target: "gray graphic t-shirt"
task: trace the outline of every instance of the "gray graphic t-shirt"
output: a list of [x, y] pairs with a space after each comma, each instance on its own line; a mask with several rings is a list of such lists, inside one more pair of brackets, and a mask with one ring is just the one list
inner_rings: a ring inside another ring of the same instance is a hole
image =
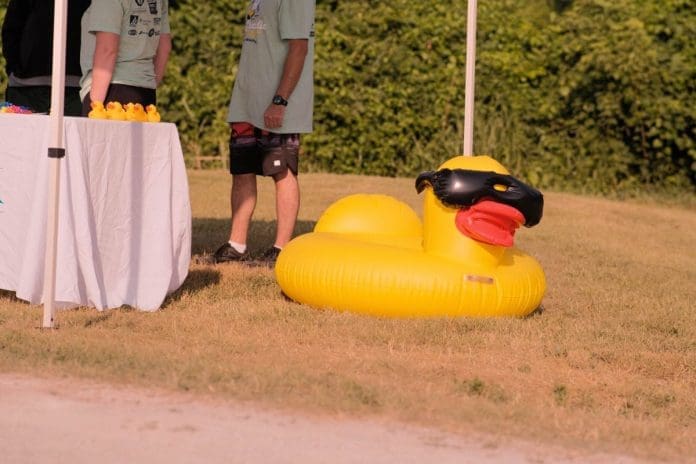
[[81, 82], [80, 96], [84, 99], [91, 89], [93, 59], [96, 43], [96, 32], [108, 32], [120, 35], [119, 50], [111, 82], [145, 88], [156, 88], [156, 79], [153, 60], [157, 50], [161, 34], [170, 32], [168, 13], [168, 0], [92, 0], [91, 5], [82, 17], [81, 65], [83, 76]]
[[283, 126], [272, 131], [278, 133], [307, 133], [312, 131], [313, 101], [313, 68], [315, 0], [250, 0], [247, 12], [244, 40], [239, 66], [229, 107], [228, 122], [248, 122], [259, 128], [264, 128], [263, 114], [270, 104], [279, 84], [288, 50], [288, 39], [308, 39], [308, 51], [300, 80], [289, 99]]

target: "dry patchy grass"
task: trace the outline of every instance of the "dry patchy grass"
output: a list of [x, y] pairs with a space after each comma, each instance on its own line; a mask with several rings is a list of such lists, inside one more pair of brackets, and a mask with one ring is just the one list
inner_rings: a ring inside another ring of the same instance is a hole
[[[12, 294], [0, 292], [0, 370], [68, 375], [122, 383], [153, 385], [315, 413], [344, 414], [400, 420], [464, 433], [479, 431], [586, 449], [623, 452], [648, 457], [685, 461], [696, 455], [696, 251], [696, 212], [689, 208], [642, 202], [622, 202], [547, 192], [545, 217], [539, 227], [518, 233], [519, 247], [540, 259], [549, 281], [543, 312], [525, 319], [389, 320], [312, 309], [283, 299], [270, 271], [239, 267], [193, 265], [187, 283], [166, 302], [162, 311], [150, 314], [127, 309], [102, 312], [86, 309], [59, 312], [59, 330], [39, 331], [41, 309], [15, 300]], [[303, 201], [297, 233], [309, 231], [321, 212], [334, 200], [354, 192], [387, 193], [407, 202], [420, 212], [420, 201], [410, 179], [303, 174]], [[194, 216], [194, 254], [211, 253], [225, 239], [228, 226], [229, 176], [222, 172], [189, 172]], [[252, 234], [252, 251], [272, 243], [274, 209], [271, 183], [263, 182]]]

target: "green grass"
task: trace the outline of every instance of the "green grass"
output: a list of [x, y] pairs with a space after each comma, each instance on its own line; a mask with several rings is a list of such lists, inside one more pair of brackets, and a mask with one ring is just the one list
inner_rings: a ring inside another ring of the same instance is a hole
[[[167, 300], [161, 312], [145, 313], [126, 308], [102, 313], [85, 308], [57, 313], [58, 330], [40, 331], [41, 308], [18, 301], [9, 293], [0, 291], [0, 370], [38, 375], [64, 375], [110, 382], [190, 391], [217, 398], [242, 400], [306, 413], [393, 419], [462, 433], [486, 432], [558, 445], [686, 461], [696, 455], [696, 323], [696, 232], [696, 213], [689, 202], [678, 205], [661, 203], [658, 199], [622, 201], [546, 192], [545, 216], [539, 226], [518, 232], [518, 245], [543, 263], [549, 285], [541, 313], [525, 319], [464, 319], [392, 320], [316, 310], [285, 300], [269, 270], [193, 264], [185, 285]], [[411, 205], [420, 213], [422, 198], [416, 195], [412, 179], [302, 174], [303, 199], [297, 233], [310, 231], [321, 212], [332, 202], [351, 193], [388, 193]], [[189, 172], [194, 221], [193, 253], [210, 253], [227, 238], [229, 222], [229, 175], [218, 171]], [[263, 181], [250, 244], [253, 251], [263, 249], [273, 241], [273, 185]]]

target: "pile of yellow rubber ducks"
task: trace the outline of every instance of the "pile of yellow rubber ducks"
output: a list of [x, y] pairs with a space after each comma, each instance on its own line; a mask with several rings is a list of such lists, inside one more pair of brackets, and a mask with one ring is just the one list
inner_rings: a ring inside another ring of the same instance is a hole
[[123, 105], [119, 102], [108, 102], [105, 107], [103, 102], [93, 101], [91, 104], [91, 110], [88, 115], [89, 118], [96, 119], [104, 119], [125, 121], [146, 122], [160, 122], [161, 118], [159, 113], [155, 105], [148, 105], [144, 108], [142, 104], [138, 103], [128, 103]]

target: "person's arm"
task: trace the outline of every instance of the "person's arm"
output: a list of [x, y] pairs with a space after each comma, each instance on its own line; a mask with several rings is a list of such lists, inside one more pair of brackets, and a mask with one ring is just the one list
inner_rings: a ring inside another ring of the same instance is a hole
[[157, 85], [159, 86], [164, 77], [166, 66], [172, 47], [171, 34], [167, 33], [160, 34], [160, 37], [158, 46], [154, 61], [154, 65]]
[[[289, 48], [280, 82], [275, 93], [288, 100], [300, 79], [308, 51], [308, 39], [290, 39], [288, 42]], [[264, 114], [264, 125], [270, 129], [282, 127], [286, 107], [282, 105], [276, 105], [271, 103]]]
[[90, 92], [90, 97], [91, 101], [99, 101], [104, 103], [112, 77], [116, 60], [118, 55], [120, 35], [108, 32], [96, 32], [96, 46], [93, 59], [92, 80], [92, 84]]
[[30, 2], [23, 0], [11, 0], [7, 7], [2, 29], [2, 52], [6, 62], [6, 70], [8, 75], [14, 71], [20, 62], [20, 54], [22, 37], [27, 20], [31, 12]]

